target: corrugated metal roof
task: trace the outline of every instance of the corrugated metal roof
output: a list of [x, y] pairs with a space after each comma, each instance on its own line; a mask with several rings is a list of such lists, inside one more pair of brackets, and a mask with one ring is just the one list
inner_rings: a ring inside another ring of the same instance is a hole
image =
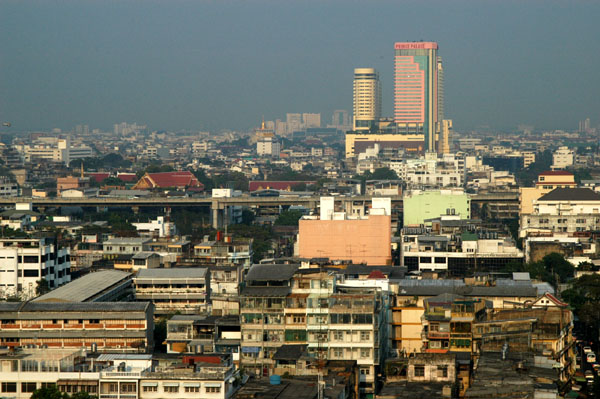
[[278, 280], [278, 281], [290, 279], [300, 267], [300, 265], [294, 264], [278, 264], [274, 265], [262, 264], [255, 264], [250, 269], [246, 277], [246, 281], [261, 281]]
[[90, 273], [33, 300], [35, 302], [84, 302], [90, 299], [119, 282], [132, 276], [131, 273], [115, 270], [107, 270]]

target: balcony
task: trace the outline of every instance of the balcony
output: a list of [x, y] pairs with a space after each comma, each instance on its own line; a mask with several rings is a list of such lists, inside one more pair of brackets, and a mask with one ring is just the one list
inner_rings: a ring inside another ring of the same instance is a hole
[[143, 372], [142, 368], [137, 371], [117, 371], [114, 369], [110, 369], [112, 370], [105, 371], [101, 371], [100, 374], [101, 378], [137, 378], [137, 379], [141, 378]]
[[430, 339], [449, 339], [450, 337], [450, 333], [448, 332], [433, 331], [429, 331], [426, 336]]

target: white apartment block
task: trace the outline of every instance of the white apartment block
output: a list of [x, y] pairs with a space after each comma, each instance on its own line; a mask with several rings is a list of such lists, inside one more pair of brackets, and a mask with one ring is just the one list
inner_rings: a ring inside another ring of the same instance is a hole
[[49, 288], [55, 288], [70, 281], [70, 253], [68, 248], [58, 248], [58, 244], [54, 239], [46, 238], [39, 239], [19, 238], [12, 239], [0, 239], [0, 296], [4, 297], [17, 295], [26, 300], [35, 297], [39, 279], [47, 280]]
[[165, 237], [172, 236], [176, 235], [176, 228], [175, 224], [165, 220], [165, 216], [158, 216], [156, 220], [152, 220], [146, 223], [133, 223], [133, 225], [140, 234], [146, 234], [153, 237]]
[[37, 140], [34, 144], [30, 145], [17, 146], [15, 147], [21, 154], [26, 162], [32, 162], [37, 159], [41, 159], [59, 162], [63, 162], [68, 166], [72, 160], [92, 157], [94, 155], [93, 151], [90, 147], [83, 145], [72, 145], [70, 137], [63, 139], [52, 137], [44, 137]]
[[271, 137], [265, 137], [259, 139], [256, 144], [257, 146], [257, 154], [260, 156], [268, 156], [278, 158], [280, 154], [281, 150], [281, 145], [275, 138]]
[[574, 165], [575, 155], [574, 151], [565, 146], [560, 146], [553, 154], [553, 163], [551, 166], [551, 170], [563, 169], [570, 166]]
[[18, 184], [15, 182], [11, 182], [8, 178], [0, 177], [0, 197], [17, 197], [19, 193], [19, 191]]
[[530, 235], [553, 235], [559, 233], [570, 235], [592, 231], [597, 231], [600, 227], [600, 194], [586, 188], [558, 188], [533, 201], [533, 212], [525, 214], [521, 214], [520, 237], [526, 237]]

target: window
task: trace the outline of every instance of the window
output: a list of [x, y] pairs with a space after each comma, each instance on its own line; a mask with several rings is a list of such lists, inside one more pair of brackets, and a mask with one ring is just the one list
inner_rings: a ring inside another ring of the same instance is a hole
[[16, 393], [17, 391], [17, 383], [15, 382], [2, 382], [2, 392], [5, 393]]
[[363, 375], [370, 375], [370, 368], [361, 368], [360, 370], [360, 374]]
[[206, 393], [219, 393], [221, 392], [221, 388], [220, 386], [216, 387], [208, 387], [207, 385], [206, 389]]
[[344, 331], [336, 331], [338, 330], [334, 331], [333, 336], [334, 340], [338, 341], [342, 341], [344, 338]]
[[414, 376], [417, 377], [424, 377], [425, 375], [425, 369], [424, 365], [415, 365], [414, 368]]
[[39, 259], [39, 257], [37, 256], [27, 256], [27, 255], [23, 257], [23, 263], [38, 263]]
[[167, 393], [178, 393], [179, 391], [179, 386], [164, 386], [163, 389], [164, 392]]
[[343, 358], [343, 352], [344, 352], [343, 348], [334, 348], [333, 351], [333, 357], [336, 358]]
[[372, 314], [353, 314], [352, 317], [352, 323], [355, 324], [372, 324], [373, 322]]
[[349, 314], [332, 314], [331, 313], [330, 318], [332, 324], [350, 324], [351, 322], [351, 315]]
[[24, 393], [29, 393], [35, 391], [37, 387], [35, 386], [37, 385], [36, 382], [22, 382], [21, 385], [21, 392]]
[[157, 392], [158, 390], [156, 385], [154, 386], [142, 386], [143, 392]]
[[370, 332], [368, 331], [361, 331], [360, 334], [360, 340], [362, 341], [366, 341], [370, 340]]
[[121, 393], [133, 393], [137, 391], [136, 388], [136, 384], [134, 383], [122, 383], [121, 386]]
[[26, 277], [39, 277], [39, 270], [30, 270], [26, 269], [24, 270], [23, 271], [23, 276]]
[[362, 358], [366, 358], [370, 357], [370, 353], [371, 354], [370, 348], [361, 348], [360, 351], [360, 357]]
[[184, 389], [186, 393], [199, 393], [200, 391], [200, 386], [185, 386]]
[[438, 378], [447, 378], [448, 376], [448, 366], [443, 365], [441, 366], [437, 366], [437, 374]]

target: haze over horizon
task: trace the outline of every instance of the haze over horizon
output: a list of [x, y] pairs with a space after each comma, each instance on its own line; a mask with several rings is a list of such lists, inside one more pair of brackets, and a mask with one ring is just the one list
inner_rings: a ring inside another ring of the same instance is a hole
[[444, 66], [446, 118], [453, 119], [456, 131], [470, 130], [485, 124], [496, 130], [507, 130], [524, 123], [547, 129], [576, 129], [578, 121], [590, 116], [593, 125], [600, 123], [600, 47], [596, 23], [600, 12], [600, 2], [522, 1], [483, 2], [459, 0], [451, 1], [284, 1], [266, 0], [244, 1], [131, 1], [0, 1], [0, 120], [12, 122], [15, 130], [62, 128], [69, 129], [79, 123], [110, 130], [113, 123], [125, 121], [148, 124], [152, 129], [246, 130], [259, 125], [261, 119], [285, 119], [285, 112], [318, 112], [326, 125], [334, 109], [352, 110], [352, 80], [355, 67], [376, 67], [380, 73], [383, 91], [383, 116], [392, 115], [394, 41], [438, 41]]

